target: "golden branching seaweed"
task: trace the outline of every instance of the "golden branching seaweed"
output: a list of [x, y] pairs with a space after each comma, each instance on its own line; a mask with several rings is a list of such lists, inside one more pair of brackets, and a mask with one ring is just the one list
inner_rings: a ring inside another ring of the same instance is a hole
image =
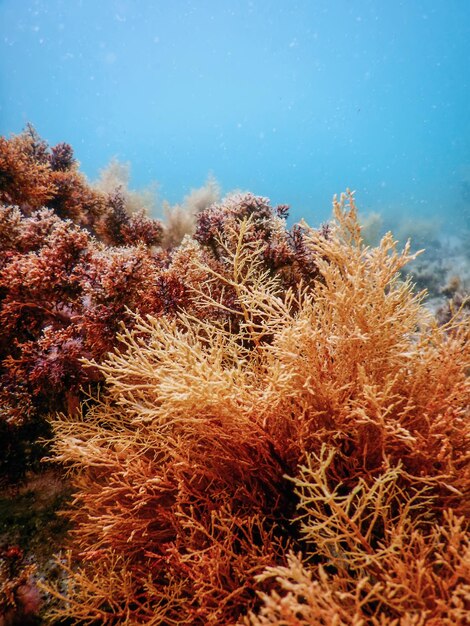
[[[425, 512], [429, 513], [433, 500], [426, 494], [430, 489], [425, 487], [406, 490], [398, 484], [403, 473], [400, 467], [391, 467], [377, 477], [369, 484], [361, 477], [353, 489], [343, 491], [341, 482], [332, 487], [327, 474], [335, 455], [335, 449], [327, 450], [324, 445], [319, 456], [308, 456], [306, 464], [299, 467], [298, 474], [293, 480], [299, 501], [296, 519], [300, 524], [300, 532], [307, 547], [307, 557], [320, 557], [339, 572], [364, 572], [372, 562], [378, 564], [390, 554], [401, 548], [401, 539], [408, 534], [412, 525], [417, 527], [420, 520], [425, 526]], [[420, 482], [415, 476], [414, 482]]]
[[[426, 314], [410, 283], [399, 278], [399, 271], [412, 257], [408, 246], [400, 253], [390, 233], [374, 249], [363, 246], [353, 198], [352, 193], [334, 202], [335, 223], [319, 232], [302, 225], [306, 258], [316, 258], [318, 278], [283, 290], [276, 273], [265, 271], [262, 261], [267, 246], [254, 237], [255, 219], [247, 215], [214, 242], [219, 260], [210, 262], [198, 248], [180, 256], [189, 276], [204, 277], [204, 283], [192, 280], [193, 308], [171, 319], [137, 316], [132, 332], [122, 328], [119, 350], [98, 366], [107, 383], [103, 396], [90, 402], [81, 418], [61, 416], [54, 420], [56, 458], [70, 468], [76, 488], [67, 589], [53, 591], [65, 604], [56, 613], [76, 620], [109, 624], [233, 624], [303, 626], [314, 624], [381, 625], [464, 624], [470, 599], [468, 529], [469, 475], [470, 328], [467, 320], [457, 317], [441, 328]], [[109, 596], [109, 580], [116, 581], [116, 592]]]
[[310, 564], [300, 555], [288, 554], [286, 566], [268, 568], [256, 579], [261, 583], [271, 582], [271, 593], [259, 592], [263, 604], [257, 613], [251, 612], [242, 623], [251, 626], [309, 626], [313, 625], [390, 626], [447, 626], [468, 624], [468, 610], [470, 595], [470, 548], [464, 518], [456, 518], [450, 510], [444, 517], [444, 525], [434, 527], [429, 535], [412, 529], [410, 536], [400, 530], [397, 536], [399, 540], [406, 537], [407, 541], [388, 552], [384, 559], [371, 559], [369, 565], [358, 578], [350, 579], [344, 567], [335, 574], [327, 573], [328, 566]]

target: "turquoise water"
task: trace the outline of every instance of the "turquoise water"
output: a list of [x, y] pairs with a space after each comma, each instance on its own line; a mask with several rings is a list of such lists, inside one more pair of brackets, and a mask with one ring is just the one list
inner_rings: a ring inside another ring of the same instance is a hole
[[132, 187], [137, 188], [158, 180], [160, 196], [176, 202], [192, 187], [201, 186], [211, 171], [226, 191], [245, 188], [291, 206], [291, 216], [317, 223], [329, 215], [332, 194], [348, 187], [356, 189], [358, 202], [364, 211], [379, 211], [388, 215], [435, 216], [454, 227], [470, 222], [470, 0], [303, 0], [299, 1], [197, 0], [0, 0], [0, 133], [20, 132], [29, 121], [48, 142], [71, 142], [84, 171], [92, 180], [113, 156], [132, 164]]

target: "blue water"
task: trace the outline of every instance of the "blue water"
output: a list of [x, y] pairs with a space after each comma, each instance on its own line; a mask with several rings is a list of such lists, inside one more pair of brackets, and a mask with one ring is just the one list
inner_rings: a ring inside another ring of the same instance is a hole
[[470, 0], [4, 0], [0, 0], [0, 133], [20, 132], [28, 120], [52, 144], [65, 140], [73, 145], [84, 172], [93, 180], [113, 156], [132, 164], [132, 187], [137, 188], [158, 180], [160, 196], [175, 202], [213, 173], [225, 191], [244, 188], [290, 205], [293, 219], [303, 216], [315, 224], [329, 216], [332, 194], [348, 187], [355, 189], [361, 209], [397, 215], [437, 216], [444, 222], [459, 227], [470, 200]]

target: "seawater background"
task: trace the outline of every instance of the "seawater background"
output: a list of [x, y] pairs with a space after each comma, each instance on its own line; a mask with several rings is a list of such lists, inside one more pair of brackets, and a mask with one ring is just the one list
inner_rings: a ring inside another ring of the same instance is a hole
[[273, 202], [291, 204], [291, 217], [316, 224], [329, 217], [332, 194], [353, 187], [362, 211], [378, 211], [398, 220], [401, 216], [438, 217], [444, 226], [470, 226], [470, 0], [57, 0], [0, 0], [0, 133], [20, 132], [29, 121], [49, 143], [71, 142], [83, 171], [93, 180], [112, 157], [131, 162], [133, 189], [158, 180], [160, 197], [176, 202], [213, 172], [225, 192], [237, 187], [270, 197]]

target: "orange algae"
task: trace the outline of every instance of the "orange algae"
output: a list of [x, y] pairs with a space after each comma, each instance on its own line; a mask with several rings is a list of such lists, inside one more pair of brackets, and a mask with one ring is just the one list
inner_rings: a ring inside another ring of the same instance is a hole
[[[63, 602], [52, 614], [79, 623], [126, 624], [225, 624], [305, 626], [309, 624], [465, 624], [470, 602], [469, 486], [470, 324], [458, 314], [442, 327], [427, 313], [409, 281], [402, 281], [399, 272], [413, 257], [406, 246], [402, 252], [388, 233], [374, 249], [363, 245], [352, 193], [335, 200], [333, 225], [318, 232], [304, 224], [296, 263], [288, 269], [266, 265], [270, 242], [261, 236], [256, 214], [231, 211], [211, 234], [209, 257], [198, 241], [185, 242], [178, 254], [191, 295], [189, 304], [175, 316], [136, 315], [131, 329], [121, 329], [118, 349], [100, 363], [91, 363], [105, 378], [104, 393], [84, 406], [81, 415], [61, 415], [53, 420], [55, 458], [69, 469], [76, 489], [69, 551], [62, 563], [68, 578], [66, 590], [48, 587]], [[302, 268], [314, 260], [316, 271], [305, 275]]]

